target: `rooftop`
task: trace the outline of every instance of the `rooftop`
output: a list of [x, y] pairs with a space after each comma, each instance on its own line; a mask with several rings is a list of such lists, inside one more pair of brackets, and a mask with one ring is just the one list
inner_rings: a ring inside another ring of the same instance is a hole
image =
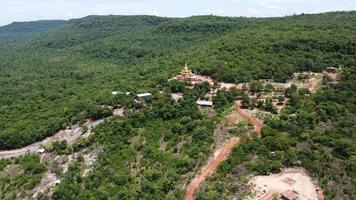
[[281, 193], [281, 195], [282, 199], [291, 200], [297, 200], [299, 196], [298, 192], [290, 190], [287, 190]]
[[148, 96], [152, 96], [152, 94], [150, 93], [143, 93], [135, 95], [139, 98], [148, 97]]
[[204, 106], [213, 106], [213, 102], [211, 101], [198, 100], [195, 102], [199, 105]]

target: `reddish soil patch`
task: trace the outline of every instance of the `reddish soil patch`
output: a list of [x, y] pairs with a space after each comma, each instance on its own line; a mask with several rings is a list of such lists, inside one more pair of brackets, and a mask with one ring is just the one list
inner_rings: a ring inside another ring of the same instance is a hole
[[339, 78], [339, 74], [338, 73], [334, 73], [326, 72], [325, 70], [324, 75], [325, 75], [329, 76], [333, 81], [337, 81]]
[[195, 200], [194, 196], [196, 191], [199, 187], [203, 181], [215, 171], [221, 162], [225, 160], [235, 145], [239, 142], [240, 138], [238, 137], [233, 137], [224, 145], [214, 153], [218, 153], [216, 155], [211, 162], [210, 162], [204, 167], [203, 168], [199, 176], [195, 177], [190, 184], [185, 197], [185, 200]]
[[[214, 154], [214, 156], [211, 161], [206, 164], [202, 169], [200, 174], [194, 178], [188, 188], [185, 196], [185, 200], [194, 200], [195, 193], [200, 186], [202, 182], [204, 182], [207, 177], [213, 174], [215, 170], [216, 170], [220, 163], [226, 159], [232, 150], [235, 145], [240, 141], [240, 137], [233, 137], [221, 147], [216, 150]], [[255, 130], [259, 135], [261, 131], [261, 130], [263, 126], [261, 122], [258, 121], [256, 117], [246, 114], [240, 107], [240, 106], [239, 102], [236, 102], [236, 110], [242, 117], [243, 118], [249, 120], [254, 126]]]
[[238, 101], [236, 101], [236, 111], [245, 119], [246, 119], [252, 123], [256, 132], [259, 134], [260, 134], [262, 129], [263, 125], [256, 117], [248, 114], [243, 111], [240, 106], [240, 102]]

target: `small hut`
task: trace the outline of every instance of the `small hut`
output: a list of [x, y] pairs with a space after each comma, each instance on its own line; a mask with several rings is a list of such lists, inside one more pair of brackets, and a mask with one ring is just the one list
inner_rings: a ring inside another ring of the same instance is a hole
[[299, 196], [299, 193], [295, 191], [289, 190], [287, 190], [283, 192], [280, 195], [282, 200], [297, 200]]
[[198, 100], [196, 101], [197, 105], [207, 107], [212, 107], [213, 106], [213, 102], [212, 101]]
[[152, 94], [150, 93], [140, 93], [142, 94], [137, 94], [136, 97], [137, 102], [138, 101], [142, 101], [146, 99], [147, 98], [152, 97]]

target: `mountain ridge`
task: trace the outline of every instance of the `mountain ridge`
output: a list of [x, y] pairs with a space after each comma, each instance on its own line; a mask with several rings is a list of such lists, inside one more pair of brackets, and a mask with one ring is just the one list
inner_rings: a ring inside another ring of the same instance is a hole
[[66, 20], [38, 20], [40, 21], [18, 22], [14, 22], [10, 24], [4, 26], [0, 26], [0, 46], [5, 46], [6, 44], [16, 42], [16, 40], [20, 40], [20, 41], [32, 38], [41, 34], [49, 31], [59, 27], [65, 24]]

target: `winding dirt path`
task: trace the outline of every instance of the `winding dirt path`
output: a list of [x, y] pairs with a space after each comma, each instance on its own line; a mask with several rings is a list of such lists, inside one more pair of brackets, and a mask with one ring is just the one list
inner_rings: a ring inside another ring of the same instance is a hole
[[197, 189], [198, 189], [202, 182], [204, 182], [207, 177], [213, 174], [213, 173], [217, 168], [221, 162], [225, 160], [235, 145], [240, 141], [240, 137], [233, 137], [226, 143], [220, 148], [216, 150], [214, 154], [214, 158], [205, 166], [202, 169], [200, 174], [194, 178], [188, 188], [186, 193], [185, 200], [195, 200], [194, 196]]
[[[205, 180], [208, 177], [213, 174], [215, 170], [216, 170], [220, 163], [226, 159], [236, 144], [239, 143], [240, 139], [239, 137], [234, 137], [229, 140], [223, 145], [214, 152], [214, 155], [212, 159], [202, 168], [201, 173], [194, 178], [191, 182], [186, 192], [185, 199], [186, 200], [194, 200], [196, 191]], [[257, 118], [246, 113], [240, 108], [240, 104], [237, 100], [236, 103], [236, 111], [245, 119], [250, 121], [254, 126], [255, 131], [260, 135], [263, 125], [261, 122], [259, 122]]]

